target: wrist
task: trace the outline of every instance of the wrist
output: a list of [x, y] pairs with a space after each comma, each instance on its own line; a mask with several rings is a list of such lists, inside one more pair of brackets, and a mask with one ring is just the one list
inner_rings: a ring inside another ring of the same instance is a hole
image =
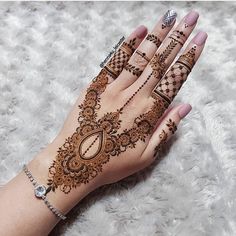
[[[65, 138], [59, 136], [51, 143], [38, 154], [27, 164], [28, 168], [31, 172], [38, 184], [41, 184], [47, 187], [49, 176], [49, 169], [53, 162], [56, 158], [58, 149], [64, 144]], [[92, 191], [99, 187], [98, 182], [94, 180], [86, 184], [82, 184], [73, 189], [67, 194], [61, 191], [59, 187], [54, 190], [47, 193], [47, 198], [52, 205], [60, 210], [64, 214], [68, 213], [76, 204]]]

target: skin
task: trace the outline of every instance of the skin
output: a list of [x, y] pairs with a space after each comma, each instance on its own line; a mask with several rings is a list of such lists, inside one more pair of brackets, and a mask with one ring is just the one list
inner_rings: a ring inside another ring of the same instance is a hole
[[[158, 121], [154, 130], [150, 136], [143, 142], [138, 142], [135, 149], [129, 149], [124, 153], [114, 158], [104, 165], [101, 173], [87, 184], [83, 184], [72, 190], [69, 194], [65, 194], [58, 189], [54, 192], [50, 192], [47, 196], [48, 200], [57, 208], [65, 214], [71, 210], [82, 199], [92, 191], [104, 185], [116, 182], [148, 166], [155, 160], [154, 156], [155, 148], [161, 141], [160, 135], [164, 129], [169, 139], [172, 134], [167, 125], [168, 120], [171, 119], [178, 126], [182, 118], [180, 111], [185, 105], [179, 105], [168, 109]], [[0, 235], [8, 236], [13, 235], [38, 236], [47, 235], [60, 220], [44, 205], [43, 201], [35, 198], [32, 184], [23, 172], [21, 172], [0, 190]], [[78, 125], [77, 119], [79, 115], [78, 105], [84, 100], [86, 89], [78, 99], [73, 107], [66, 120], [62, 129], [53, 141], [32, 160], [27, 165], [38, 183], [46, 184], [48, 177], [48, 170], [57, 153], [58, 148], [64, 144], [66, 138], [72, 135]], [[101, 108], [98, 114], [99, 118], [106, 112], [118, 110], [144, 81], [151, 72], [151, 66], [147, 63], [143, 67], [144, 71], [139, 78], [124, 69], [116, 79], [109, 77], [110, 82], [105, 91], [101, 96]], [[151, 94], [158, 81], [152, 78], [147, 85], [131, 102], [128, 109], [122, 115], [122, 129], [128, 128], [132, 125], [132, 121], [136, 116], [144, 113], [150, 108], [154, 101]], [[145, 34], [140, 38], [135, 30], [126, 40], [127, 42], [136, 36], [135, 48], [147, 54], [148, 58], [152, 58], [155, 53], [164, 51], [171, 40], [165, 37], [171, 30], [173, 26], [167, 27], [163, 30], [161, 26], [162, 19], [160, 19], [154, 28], [151, 33], [156, 34], [164, 42], [158, 50], [154, 44], [149, 41], [143, 41]], [[167, 62], [167, 68], [172, 63], [182, 46], [178, 45], [171, 53]], [[201, 46], [197, 46], [195, 60], [197, 61], [204, 47], [204, 42]], [[185, 29], [186, 39], [190, 35], [196, 24]], [[191, 41], [184, 51], [183, 54], [189, 51], [195, 43]], [[134, 65], [136, 62], [134, 53], [129, 62]], [[177, 29], [183, 27], [184, 21], [184, 17], [177, 26]], [[130, 114], [129, 109], [133, 110]]]

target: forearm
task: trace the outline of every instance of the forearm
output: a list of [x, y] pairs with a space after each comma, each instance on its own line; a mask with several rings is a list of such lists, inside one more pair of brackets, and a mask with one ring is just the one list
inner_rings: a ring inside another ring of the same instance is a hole
[[[0, 193], [0, 235], [8, 236], [9, 235], [23, 235], [27, 236], [34, 235], [41, 235], [39, 236], [47, 235], [58, 222], [60, 219], [53, 214], [48, 208], [42, 199], [36, 198], [34, 194], [34, 188], [29, 179], [23, 171], [22, 171], [1, 189]], [[46, 185], [48, 177], [49, 168], [56, 155], [58, 148], [62, 141], [59, 137], [51, 144], [34, 158], [27, 166], [31, 172], [37, 183]], [[61, 191], [50, 192], [47, 194], [47, 198], [50, 203], [64, 214], [68, 212], [85, 196], [94, 189], [97, 187], [92, 181], [90, 184], [84, 184], [79, 186], [68, 194], [65, 194]]]

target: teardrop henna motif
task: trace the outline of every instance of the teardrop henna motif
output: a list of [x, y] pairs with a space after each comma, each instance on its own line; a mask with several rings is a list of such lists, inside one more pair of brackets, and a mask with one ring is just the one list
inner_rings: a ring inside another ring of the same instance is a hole
[[114, 112], [105, 113], [102, 118], [97, 119], [97, 112], [100, 107], [100, 96], [105, 90], [108, 83], [108, 73], [104, 68], [97, 76], [87, 90], [83, 103], [79, 106], [80, 110], [78, 120], [79, 126], [70, 138], [69, 136], [63, 145], [59, 149], [56, 157], [49, 169], [49, 175], [48, 184], [54, 192], [58, 188], [66, 194], [78, 186], [83, 183], [85, 184], [98, 175], [103, 169], [103, 165], [109, 161], [111, 156], [117, 156], [124, 152], [129, 148], [134, 148], [136, 144], [139, 140], [145, 142], [146, 138], [151, 134], [157, 121], [161, 116], [167, 107], [167, 103], [161, 99], [155, 101], [151, 109], [147, 112], [134, 119], [133, 127], [130, 129], [126, 129], [122, 132], [118, 133], [121, 123], [120, 117], [124, 110], [124, 109], [129, 103], [143, 87], [151, 77], [151, 74], [135, 93], [133, 94], [121, 108]]
[[[79, 126], [73, 134], [65, 140], [65, 142], [59, 149], [56, 157], [49, 169], [49, 175], [48, 184], [54, 192], [58, 188], [66, 194], [81, 184], [85, 184], [97, 176], [103, 169], [103, 165], [109, 161], [112, 156], [117, 156], [124, 152], [129, 148], [134, 148], [137, 142], [141, 141], [145, 142], [147, 138], [153, 131], [158, 120], [162, 115], [170, 103], [160, 95], [156, 94], [154, 103], [149, 111], [135, 118], [133, 125], [130, 129], [126, 129], [119, 133], [118, 132], [121, 126], [121, 122], [120, 117], [124, 111], [124, 109], [136, 95], [147, 83], [151, 77], [152, 73], [148, 76], [146, 80], [126, 102], [121, 108], [114, 112], [105, 113], [102, 118], [97, 119], [97, 112], [100, 108], [100, 96], [105, 90], [108, 83], [108, 78], [109, 72], [104, 68], [94, 80], [87, 90], [83, 103], [79, 106], [80, 110], [78, 120]], [[181, 57], [178, 62], [178, 66], [193, 66], [191, 61], [193, 50], [187, 54]], [[168, 126], [171, 132], [175, 132], [176, 128], [170, 120]]]

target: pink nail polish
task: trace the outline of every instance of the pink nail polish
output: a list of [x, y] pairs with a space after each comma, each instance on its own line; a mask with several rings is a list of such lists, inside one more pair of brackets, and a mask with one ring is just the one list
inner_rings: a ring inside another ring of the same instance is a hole
[[141, 39], [145, 37], [147, 33], [147, 28], [144, 26], [143, 25], [139, 26], [135, 31], [135, 35], [136, 33], [137, 37]]
[[192, 11], [190, 12], [189, 12], [185, 18], [185, 23], [186, 23], [190, 26], [192, 26], [197, 22], [199, 15], [197, 12], [193, 11]]
[[183, 104], [179, 109], [178, 113], [179, 113], [180, 118], [182, 119], [190, 112], [192, 108], [190, 104]]
[[201, 31], [201, 32], [198, 33], [193, 39], [193, 43], [194, 43], [199, 46], [203, 45], [205, 42], [208, 36], [206, 32]]

